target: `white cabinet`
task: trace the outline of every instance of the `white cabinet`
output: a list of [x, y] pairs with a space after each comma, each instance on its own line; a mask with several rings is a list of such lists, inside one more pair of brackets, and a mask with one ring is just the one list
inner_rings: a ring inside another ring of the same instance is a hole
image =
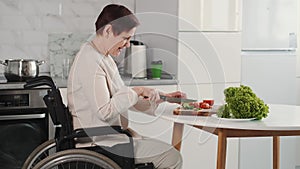
[[[204, 98], [214, 98], [216, 104], [220, 104], [224, 103], [224, 89], [230, 86], [239, 86], [241, 79], [241, 32], [214, 32], [186, 31], [184, 32], [179, 32], [178, 57], [178, 89], [187, 93], [188, 97], [200, 100]], [[184, 132], [185, 139], [182, 144], [182, 152], [184, 163], [183, 168], [189, 169], [192, 168], [200, 168], [211, 169], [216, 168], [217, 150], [217, 137], [209, 133], [186, 126]], [[238, 169], [239, 161], [239, 139], [229, 139], [228, 143], [226, 168], [234, 169]], [[193, 12], [198, 12], [195, 10], [189, 10]]]
[[[299, 95], [299, 83], [297, 83], [295, 62], [296, 64], [296, 55], [283, 52], [271, 53], [255, 52], [249, 53], [249, 52], [242, 55], [242, 84], [250, 86], [261, 99], [268, 104], [280, 104], [297, 105], [297, 95]], [[244, 169], [261, 168], [263, 169], [272, 167], [272, 138], [243, 138], [240, 142], [240, 166]], [[299, 155], [299, 145], [297, 145], [300, 137], [281, 137], [280, 164], [280, 168], [295, 168], [295, 165], [300, 164]], [[281, 77], [279, 81], [277, 78]]]
[[179, 31], [194, 31], [196, 30], [201, 31], [240, 31], [240, 27], [241, 0], [179, 0]]
[[177, 60], [178, 48], [177, 44], [178, 34], [178, 0], [135, 0], [136, 14], [141, 24], [138, 26], [134, 39], [141, 41], [147, 46], [147, 66], [149, 69], [151, 61], [156, 60], [163, 60], [163, 71], [175, 75], [177, 74]]
[[201, 0], [179, 0], [179, 31], [191, 31], [200, 30], [201, 21], [200, 18], [201, 14], [200, 10], [201, 4]]
[[299, 0], [245, 0], [243, 4], [243, 21], [242, 25], [243, 29], [242, 34], [243, 37], [242, 42], [242, 46], [243, 50], [295, 50], [297, 47], [297, 27], [299, 27], [299, 16], [297, 13], [297, 5], [299, 2]]
[[[280, 104], [297, 105], [297, 90], [300, 88], [297, 84], [296, 71], [296, 55], [291, 53], [281, 52], [268, 53], [264, 52], [247, 52], [242, 54], [242, 84], [249, 86], [251, 86], [252, 90], [265, 102], [269, 104]], [[277, 78], [280, 77], [280, 79]]]
[[241, 76], [241, 56], [240, 52], [241, 48], [241, 36], [240, 32], [229, 33], [217, 32], [179, 32], [179, 45], [178, 68], [178, 79], [180, 84], [195, 84], [218, 83], [224, 83], [240, 82]]

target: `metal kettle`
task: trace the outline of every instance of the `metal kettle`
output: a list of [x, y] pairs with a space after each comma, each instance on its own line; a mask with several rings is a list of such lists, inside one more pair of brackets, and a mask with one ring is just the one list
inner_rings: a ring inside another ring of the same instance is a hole
[[146, 49], [146, 45], [140, 41], [132, 40], [130, 42], [130, 47], [127, 48], [125, 52], [124, 61], [124, 69], [125, 73], [133, 78], [146, 78], [147, 76], [147, 66]]

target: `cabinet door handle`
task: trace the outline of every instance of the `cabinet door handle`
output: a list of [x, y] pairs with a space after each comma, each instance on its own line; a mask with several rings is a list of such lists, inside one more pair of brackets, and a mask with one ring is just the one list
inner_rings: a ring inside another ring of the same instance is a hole
[[38, 119], [45, 118], [46, 116], [46, 114], [44, 113], [40, 114], [34, 114], [18, 115], [8, 115], [0, 116], [0, 121], [5, 120], [16, 120], [31, 119]]

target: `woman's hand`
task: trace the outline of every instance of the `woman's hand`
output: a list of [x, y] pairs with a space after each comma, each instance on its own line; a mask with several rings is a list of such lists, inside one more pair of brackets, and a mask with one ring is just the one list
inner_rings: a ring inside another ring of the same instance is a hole
[[184, 93], [180, 91], [177, 91], [175, 92], [163, 94], [161, 94], [168, 97], [183, 98], [187, 98], [187, 97], [186, 93]]
[[[175, 91], [177, 92], [167, 93], [160, 93], [160, 95], [161, 95], [172, 98], [187, 98], [186, 94], [180, 91]], [[179, 103], [177, 102], [170, 102], [173, 103]], [[162, 98], [161, 101], [163, 101]]]
[[159, 103], [160, 100], [159, 93], [158, 91], [152, 88], [144, 87], [134, 87], [132, 88], [138, 95], [139, 96], [140, 96], [147, 100], [150, 100], [152, 102]]

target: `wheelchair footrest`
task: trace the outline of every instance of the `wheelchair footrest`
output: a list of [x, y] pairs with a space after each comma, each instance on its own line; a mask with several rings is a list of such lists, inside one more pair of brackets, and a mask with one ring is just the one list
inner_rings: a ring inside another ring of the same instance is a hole
[[140, 163], [142, 164], [137, 164], [135, 165], [135, 169], [155, 169], [153, 163]]

